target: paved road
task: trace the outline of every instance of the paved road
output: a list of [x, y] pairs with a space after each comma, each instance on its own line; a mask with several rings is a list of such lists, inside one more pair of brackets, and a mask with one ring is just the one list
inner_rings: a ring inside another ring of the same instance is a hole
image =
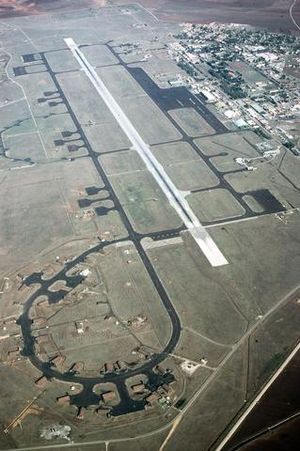
[[300, 31], [300, 27], [295, 19], [293, 14], [295, 6], [296, 6], [298, 0], [294, 0], [289, 9], [289, 13], [290, 17], [296, 28]]
[[300, 348], [300, 342], [290, 354], [284, 362], [269, 381], [264, 387], [261, 391], [252, 402], [243, 414], [235, 424], [234, 426], [221, 442], [216, 449], [216, 451], [221, 451], [243, 422], [260, 400], [273, 383], [278, 377], [286, 367], [293, 358]]
[[81, 66], [83, 70], [92, 83], [96, 90], [112, 113], [120, 126], [131, 142], [133, 147], [139, 154], [147, 168], [159, 185], [166, 196], [170, 204], [175, 210], [212, 266], [220, 266], [228, 264], [228, 262], [207, 231], [201, 224], [197, 217], [194, 213], [183, 195], [176, 187], [161, 165], [151, 152], [150, 148], [144, 141], [106, 87], [94, 69], [89, 63], [81, 51], [72, 38], [66, 38], [65, 41], [73, 55]]
[[[163, 451], [165, 448], [176, 429], [180, 424], [180, 420], [185, 416], [203, 391], [204, 392], [211, 383], [219, 374], [225, 364], [231, 357], [244, 343], [259, 325], [270, 316], [300, 289], [300, 285], [291, 291], [270, 309], [258, 323], [254, 324], [232, 349], [218, 368], [195, 393], [191, 399], [177, 416], [170, 423], [148, 433], [137, 435], [139, 436], [132, 437], [108, 440], [112, 443], [117, 442], [125, 442], [144, 437], [154, 436], [160, 432], [165, 431], [171, 427], [169, 433], [160, 450]], [[65, 448], [77, 445], [83, 446], [94, 445], [106, 442], [102, 440], [95, 440], [93, 441], [79, 442], [71, 444], [70, 443], [63, 445], [50, 445], [43, 447], [25, 447], [17, 448], [21, 451], [30, 451], [36, 449], [50, 448], [56, 449], [60, 447]], [[220, 446], [223, 442], [218, 445], [218, 449], [221, 450]], [[289, 363], [285, 361], [283, 365]], [[16, 449], [11, 451], [18, 451]], [[221, 446], [224, 447], [225, 443]], [[292, 354], [296, 351], [295, 349]], [[257, 398], [253, 401], [254, 403]]]
[[[93, 248], [87, 250], [70, 262], [66, 264], [64, 268], [50, 279], [42, 280], [42, 273], [30, 275], [26, 280], [27, 283], [41, 283], [41, 287], [29, 297], [24, 306], [23, 312], [18, 321], [21, 327], [23, 340], [23, 354], [30, 359], [31, 363], [47, 377], [69, 382], [77, 382], [83, 385], [83, 394], [74, 400], [75, 405], [81, 406], [83, 402], [88, 404], [89, 400], [93, 394], [93, 386], [97, 383], [110, 381], [116, 384], [118, 390], [124, 394], [125, 379], [136, 374], [143, 373], [152, 381], [160, 377], [152, 369], [168, 357], [175, 348], [180, 336], [181, 327], [180, 320], [166, 291], [155, 271], [141, 243], [143, 237], [135, 232], [109, 180], [100, 164], [96, 154], [91, 147], [87, 138], [79, 122], [61, 88], [55, 74], [52, 70], [43, 52], [42, 59], [70, 115], [94, 165], [123, 221], [128, 233], [127, 238], [100, 243]], [[132, 241], [146, 269], [151, 280], [155, 287], [163, 305], [169, 316], [172, 327], [171, 337], [162, 352], [153, 355], [142, 365], [137, 368], [129, 369], [125, 372], [105, 374], [94, 378], [83, 377], [79, 375], [68, 373], [62, 374], [47, 362], [40, 361], [35, 352], [35, 343], [31, 328], [30, 310], [35, 300], [41, 295], [47, 296], [51, 302], [56, 302], [64, 296], [64, 290], [55, 293], [56, 299], [49, 298], [54, 294], [48, 288], [58, 280], [64, 280], [68, 286], [75, 286], [81, 281], [66, 275], [68, 271], [79, 263], [84, 262], [86, 257], [91, 254], [100, 251], [103, 247], [129, 240]], [[128, 396], [122, 403], [122, 408], [126, 408], [131, 411], [137, 408]], [[119, 409], [115, 414], [120, 414]], [[165, 231], [171, 234], [172, 231]], [[158, 381], [161, 385], [162, 380]]]

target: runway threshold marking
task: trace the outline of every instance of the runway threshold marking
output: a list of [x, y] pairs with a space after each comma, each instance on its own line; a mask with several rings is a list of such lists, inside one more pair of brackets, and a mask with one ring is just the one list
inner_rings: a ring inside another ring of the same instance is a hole
[[138, 153], [144, 162], [147, 168], [163, 191], [167, 198], [170, 204], [175, 210], [202, 251], [212, 266], [222, 266], [228, 264], [228, 262], [218, 247], [204, 227], [203, 227], [186, 200], [182, 194], [176, 187], [165, 171], [163, 167], [154, 156], [151, 151], [149, 146], [144, 141], [128, 118], [91, 65], [72, 38], [65, 38], [64, 40], [67, 45], [100, 96], [114, 116], [120, 126], [131, 142], [133, 147]]

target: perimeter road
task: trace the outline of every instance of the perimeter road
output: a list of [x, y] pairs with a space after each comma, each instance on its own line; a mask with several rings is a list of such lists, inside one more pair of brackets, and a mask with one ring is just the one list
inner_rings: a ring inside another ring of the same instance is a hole
[[273, 383], [300, 349], [300, 342], [290, 354], [263, 389], [249, 406], [244, 413], [236, 423], [234, 426], [218, 446], [215, 451], [221, 451], [243, 422], [260, 400]]
[[300, 27], [296, 21], [293, 14], [294, 10], [295, 5], [296, 7], [297, 0], [294, 0], [289, 9], [289, 13], [290, 17], [296, 28], [300, 31]]
[[212, 266], [220, 266], [228, 264], [228, 262], [204, 227], [201, 224], [181, 192], [176, 187], [171, 180], [160, 163], [156, 160], [149, 147], [144, 141], [127, 117], [121, 108], [104, 84], [94, 69], [89, 63], [77, 45], [71, 37], [64, 40], [74, 56], [93, 85], [131, 142], [133, 147], [138, 153], [144, 162], [146, 166], [166, 196], [170, 204], [175, 210]]

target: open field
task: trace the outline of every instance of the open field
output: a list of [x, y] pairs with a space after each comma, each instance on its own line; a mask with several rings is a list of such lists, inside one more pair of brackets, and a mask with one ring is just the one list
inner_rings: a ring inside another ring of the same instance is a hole
[[202, 159], [188, 143], [184, 142], [174, 142], [174, 143], [152, 146], [152, 151], [154, 155], [163, 166], [169, 176], [180, 190], [208, 189], [217, 186], [219, 183], [217, 176], [211, 171]]
[[207, 365], [210, 367], [217, 367], [222, 361], [230, 349], [230, 346], [215, 342], [208, 339], [204, 336], [199, 334], [187, 326], [183, 328], [183, 331], [178, 346], [176, 350], [176, 355], [189, 359], [193, 361], [200, 362], [203, 358], [208, 360]]
[[77, 72], [73, 73], [67, 73], [58, 75], [58, 80], [63, 90], [65, 95], [71, 104], [74, 112], [78, 118], [79, 122], [84, 125], [95, 125], [114, 122], [113, 116], [100, 97], [96, 95], [88, 95], [87, 92], [91, 92], [93, 88], [87, 77], [81, 72]]
[[[26, 442], [29, 447], [38, 445], [41, 441], [41, 435], [43, 428], [48, 428], [52, 426], [63, 419], [63, 424], [71, 426], [71, 434], [78, 439], [81, 433], [87, 429], [83, 425], [73, 420], [76, 413], [76, 407], [71, 405], [65, 405], [57, 406], [56, 397], [62, 396], [70, 390], [70, 384], [62, 384], [54, 380], [47, 385], [46, 389], [37, 387], [34, 383], [34, 379], [39, 376], [36, 369], [24, 361], [20, 361], [14, 368], [1, 366], [0, 370], [4, 388], [2, 391], [1, 401], [7, 403], [7, 409], [1, 411], [1, 420], [3, 425], [7, 426], [22, 413], [28, 403], [24, 402], [24, 392], [26, 392], [26, 399], [32, 403], [32, 408], [27, 411], [20, 419], [21, 424], [26, 426]], [[10, 449], [12, 446], [12, 441], [25, 444], [24, 437], [24, 431], [17, 423], [9, 428], [9, 434], [4, 434], [1, 430], [0, 441], [2, 449]], [[58, 439], [57, 445], [66, 443], [66, 439]], [[100, 443], [96, 448], [100, 450], [104, 449]], [[76, 387], [77, 392], [81, 390]]]
[[[201, 334], [217, 342], [225, 344], [233, 343], [259, 315], [268, 311], [276, 300], [284, 296], [288, 286], [292, 289], [297, 283], [297, 261], [299, 257], [295, 251], [293, 243], [289, 239], [289, 233], [293, 236], [299, 222], [299, 215], [296, 211], [289, 219], [289, 231], [281, 221], [273, 216], [262, 217], [252, 221], [211, 228], [210, 232], [214, 239], [221, 248], [231, 264], [212, 271], [195, 249], [181, 245], [174, 245], [162, 248], [155, 248], [148, 251], [160, 275], [165, 282], [176, 306], [180, 312], [183, 324]], [[291, 271], [287, 273], [283, 251], [293, 262]], [[276, 249], [272, 246], [272, 241], [264, 238], [270, 236], [276, 236], [278, 245]], [[183, 284], [179, 276], [189, 281], [189, 284]], [[254, 279], [256, 281], [255, 296], [252, 288]], [[250, 274], [247, 269], [249, 264], [254, 266]], [[214, 321], [209, 321], [211, 311], [213, 311]], [[203, 311], [202, 315], [197, 315], [198, 308]], [[242, 258], [245, 251], [247, 255], [247, 259]], [[268, 276], [267, 290], [265, 284]], [[194, 270], [198, 277], [193, 276]], [[238, 290], [239, 298], [235, 297]], [[276, 260], [276, 267], [272, 266]], [[214, 285], [210, 286], [213, 279]], [[260, 279], [262, 284], [257, 284]], [[210, 289], [206, 289], [208, 283]]]
[[[219, 367], [218, 375], [192, 406], [176, 430], [176, 434], [171, 438], [165, 449], [181, 449], [183, 439], [191, 450], [207, 450], [212, 444], [215, 438], [215, 431], [223, 429], [230, 418], [236, 414], [242, 407], [246, 399], [250, 399], [254, 392], [270, 375], [283, 359], [289, 349], [298, 340], [298, 334], [294, 326], [300, 313], [294, 300], [298, 298], [296, 294], [287, 298], [285, 303], [264, 321], [258, 324], [256, 330], [250, 334], [249, 347], [246, 340], [227, 362]], [[291, 256], [290, 250], [286, 248], [288, 242], [281, 224], [274, 219], [263, 220], [271, 233], [276, 231], [276, 235], [280, 243], [281, 255], [277, 260], [277, 270], [273, 267], [274, 257], [268, 253], [265, 246], [260, 253], [258, 242], [251, 241], [251, 245], [244, 242], [243, 233], [248, 233], [247, 226], [239, 227], [238, 233], [235, 225], [227, 226], [225, 231], [235, 237], [231, 243], [231, 252], [236, 253], [238, 246], [247, 247], [247, 262], [242, 276], [241, 269], [235, 265], [229, 270], [238, 271], [235, 278], [235, 283], [240, 280], [240, 284], [234, 288], [240, 292], [239, 306], [245, 313], [245, 300], [241, 303], [242, 297], [249, 295], [248, 308], [255, 302], [253, 298], [250, 302], [250, 297], [254, 294], [256, 299], [261, 299], [260, 303], [263, 314], [272, 311], [272, 306], [282, 299], [279, 284], [292, 289], [296, 286], [298, 282], [296, 274], [287, 274], [284, 268], [285, 264], [283, 254]], [[253, 274], [256, 286], [255, 293], [251, 293], [251, 289], [247, 288], [246, 266], [248, 266], [252, 252], [257, 256], [257, 275]], [[195, 341], [195, 350], [192, 354], [193, 346], [189, 346], [187, 355], [196, 358], [198, 349]], [[299, 224], [299, 216], [297, 213], [290, 224], [293, 229]], [[264, 224], [260, 221], [252, 224], [253, 233]], [[271, 276], [266, 286], [264, 278], [260, 279], [262, 273]], [[293, 264], [292, 268], [296, 268], [298, 258], [294, 251]], [[219, 227], [215, 234], [221, 236], [224, 232]], [[272, 275], [266, 270], [266, 265], [272, 266]], [[192, 438], [196, 434], [199, 439], [196, 445]], [[167, 288], [173, 291], [175, 281]], [[229, 280], [227, 275], [226, 288], [230, 287]], [[217, 400], [221, 395], [223, 401], [221, 405]], [[221, 283], [221, 274], [219, 273], [217, 282]], [[221, 272], [227, 271], [228, 267], [223, 267]], [[211, 361], [207, 352], [208, 366]], [[191, 438], [186, 443], [186, 436]], [[201, 295], [197, 299], [201, 303]], [[259, 288], [259, 279], [262, 283]], [[266, 237], [262, 231], [261, 236]], [[276, 283], [279, 277], [280, 283]], [[231, 378], [237, 378], [234, 382]], [[229, 252], [225, 255], [230, 257]]]
[[[151, 50], [152, 58], [148, 61], [138, 63], [138, 66], [143, 69], [155, 82], [159, 86], [166, 87], [166, 80], [169, 76], [169, 78], [175, 77], [179, 74], [184, 76], [185, 72], [176, 65], [176, 67], [169, 59], [165, 50], [157, 50], [155, 51]], [[126, 62], [131, 58], [132, 60], [137, 61], [139, 55], [131, 55], [133, 54], [123, 55], [121, 53], [120, 58]], [[134, 64], [131, 66], [136, 67], [137, 65]], [[141, 53], [144, 54], [143, 48]]]
[[[236, 306], [232, 301], [230, 292], [227, 287], [226, 292], [220, 281], [220, 274], [225, 270], [225, 266], [218, 271], [219, 282], [215, 281], [214, 286], [211, 283], [210, 269], [203, 259], [196, 261], [188, 251], [184, 245], [173, 245], [169, 247], [151, 249], [148, 251], [155, 267], [166, 286], [180, 315], [183, 327], [187, 327], [196, 332], [214, 341], [225, 344], [232, 344], [242, 336], [247, 327], [247, 321]], [[199, 274], [199, 270], [203, 275], [201, 278]], [[213, 271], [215, 275], [217, 271]]]
[[275, 85], [259, 72], [249, 67], [249, 65], [242, 61], [234, 61], [229, 64], [230, 68], [236, 72], [241, 74], [246, 83], [250, 85], [250, 86], [254, 86], [257, 84], [262, 83], [268, 85], [270, 89], [274, 89]]
[[217, 186], [219, 184], [219, 180], [217, 177], [200, 158], [196, 161], [189, 161], [181, 163], [173, 164], [169, 164], [166, 171], [171, 178], [179, 189], [189, 191], [187, 190], [192, 190], [210, 188]]
[[115, 152], [100, 156], [99, 159], [104, 169], [108, 176], [118, 175], [122, 175], [123, 173], [141, 171], [145, 171], [145, 165], [144, 163], [138, 154], [134, 149], [130, 149], [130, 150]]
[[83, 126], [83, 129], [94, 151], [100, 153], [110, 152], [119, 150], [124, 149], [128, 149], [131, 145], [130, 141], [117, 123], [116, 121], [111, 123], [107, 123], [90, 126]]
[[[146, 96], [145, 92], [127, 71], [125, 68], [119, 65], [112, 67], [100, 68], [96, 71], [99, 76], [105, 85], [122, 108], [131, 101], [133, 97], [143, 96], [145, 101]], [[92, 64], [88, 56], [84, 53], [85, 56], [91, 64]], [[109, 52], [108, 48], [106, 47], [107, 52]], [[113, 57], [112, 53], [109, 54]]]
[[[85, 188], [91, 186], [102, 186], [89, 160], [81, 159], [73, 162], [57, 163], [50, 166], [34, 166], [22, 171], [22, 179], [19, 170], [11, 171], [8, 177], [1, 177], [1, 187], [3, 195], [1, 199], [1, 254], [6, 257], [6, 262], [2, 258], [1, 272], [8, 269], [12, 264], [20, 265], [47, 247], [64, 238], [69, 238], [79, 235], [95, 234], [107, 231], [114, 234], [122, 234], [122, 227], [115, 213], [112, 217], [108, 215], [104, 220], [96, 215], [83, 217], [83, 213], [78, 204], [78, 200], [86, 195]], [[47, 234], [43, 233], [45, 226], [47, 227]]]
[[83, 53], [93, 66], [97, 67], [106, 66], [110, 66], [115, 64], [119, 64], [117, 59], [108, 48], [104, 45], [91, 45], [82, 48]]
[[110, 443], [109, 447], [109, 451], [124, 451], [124, 446], [132, 451], [138, 451], [142, 450], [153, 451], [157, 451], [160, 445], [162, 445], [169, 431], [164, 431], [159, 433], [155, 434], [150, 437], [141, 437], [134, 441], [130, 440], [126, 441], [122, 443], [114, 442], [115, 443]]
[[240, 172], [226, 175], [225, 177], [234, 190], [241, 193], [247, 193], [259, 190], [268, 190], [280, 203], [288, 208], [289, 206], [298, 207], [300, 206], [299, 191], [291, 184], [289, 179], [285, 177], [277, 171], [276, 162], [273, 164], [262, 165], [254, 172], [246, 175]]
[[80, 67], [76, 60], [74, 60], [67, 50], [58, 50], [60, 51], [55, 51], [48, 54], [47, 56], [47, 60], [51, 68], [54, 72], [75, 71], [80, 69]]
[[[0, 449], [66, 446], [72, 449], [117, 451], [122, 449], [158, 451], [172, 429], [162, 451], [176, 450], [207, 451], [276, 369], [297, 340], [300, 310], [298, 300], [300, 219], [299, 210], [299, 176], [298, 159], [287, 150], [265, 165], [256, 160], [257, 171], [247, 171], [234, 160], [238, 157], [252, 158], [260, 155], [260, 137], [252, 131], [231, 132], [186, 90], [169, 87], [167, 79], [181, 72], [169, 56], [166, 48], [177, 25], [163, 24], [139, 5], [116, 7], [113, 0], [107, 8], [77, 9], [79, 2], [61, 4], [55, 1], [58, 14], [34, 14], [53, 9], [54, 2], [22, 3], [33, 15], [4, 21], [0, 26], [6, 72], [7, 99], [1, 94], [0, 195], [0, 371], [2, 386], [0, 397], [0, 423], [10, 431], [6, 434], [0, 431]], [[47, 440], [41, 436], [43, 429], [59, 425], [71, 426], [70, 439]], [[201, 239], [209, 248], [214, 243], [227, 265], [212, 267], [204, 246], [197, 246]], [[237, 8], [230, 2], [218, 3], [220, 15], [225, 4], [231, 12]], [[173, 1], [172, 8], [182, 13], [182, 3]], [[186, 1], [186, 15], [195, 7]], [[95, 1], [91, 6], [104, 6], [105, 2]], [[122, 109], [114, 105], [114, 97]]]
[[[291, 301], [284, 306], [277, 312], [273, 315], [272, 319], [269, 323], [267, 328], [259, 328], [251, 337], [249, 344], [249, 348], [252, 358], [249, 369], [248, 384], [248, 389], [249, 397], [253, 396], [261, 386], [264, 380], [270, 377], [278, 366], [283, 360], [287, 351], [290, 347], [290, 343], [296, 343], [299, 335], [293, 324], [295, 319], [299, 317], [299, 311], [297, 302], [298, 296], [294, 296]], [[263, 349], [257, 350], [263, 342]]]
[[20, 100], [19, 102], [15, 103], [5, 106], [5, 113], [3, 108], [0, 112], [1, 123], [2, 129], [5, 130], [5, 136], [19, 134], [23, 133], [30, 132], [34, 129], [34, 124], [29, 110], [27, 104], [25, 100]]
[[241, 216], [246, 212], [243, 208], [230, 192], [221, 188], [192, 194], [187, 197], [188, 202], [195, 213], [199, 218], [201, 222], [211, 222], [223, 219], [227, 219]]
[[[242, 346], [226, 363], [212, 385], [201, 394], [191, 408], [188, 416], [183, 419], [176, 430], [176, 434], [171, 437], [166, 447], [166, 450], [181, 450], [183, 446], [189, 446], [190, 451], [203, 450], [208, 450], [212, 443], [216, 430], [221, 431], [227, 424], [229, 419], [238, 413], [239, 409], [243, 406], [246, 392], [245, 382], [247, 373], [247, 353], [246, 346]], [[193, 439], [195, 435], [197, 427], [197, 444]]]
[[[257, 27], [267, 28], [272, 31], [279, 31], [286, 32], [291, 31], [295, 32], [297, 31], [290, 19], [288, 8], [290, 6], [280, 0], [259, 0], [239, 2], [232, 0], [169, 0], [165, 1], [159, 0], [141, 0], [141, 4], [155, 14], [160, 20], [180, 23], [185, 22], [200, 23], [219, 22], [224, 23], [229, 22], [247, 24]], [[294, 12], [295, 19], [299, 24], [300, 14], [300, 10], [298, 6]], [[117, 3], [131, 3], [131, 0], [113, 0]]]
[[192, 147], [188, 143], [184, 142], [175, 142], [171, 143], [162, 145], [152, 146], [152, 151], [154, 155], [161, 164], [166, 168], [170, 163], [175, 164], [199, 160], [199, 157]]
[[[1, 188], [3, 195], [1, 199], [1, 253], [3, 257], [1, 268], [2, 273], [7, 270], [10, 265], [20, 265], [51, 244], [57, 239], [69, 237], [73, 234], [71, 222], [69, 220], [65, 202], [61, 196], [58, 184], [53, 179], [43, 180], [45, 174], [36, 173], [35, 168], [29, 168], [20, 181], [18, 170], [14, 171], [8, 179], [4, 180], [2, 178]], [[43, 232], [46, 224], [48, 232], [45, 237]], [[4, 260], [4, 256], [9, 256], [10, 263]], [[38, 176], [42, 175], [42, 179]]]
[[148, 233], [161, 230], [180, 227], [182, 223], [179, 217], [171, 206], [156, 182], [146, 170], [141, 171], [139, 170], [136, 172], [129, 172], [111, 176], [110, 180], [119, 198], [121, 203], [128, 214], [136, 231], [140, 233]]
[[199, 148], [204, 155], [211, 156], [216, 156], [220, 155], [224, 157], [231, 157], [232, 159], [236, 157], [255, 157], [259, 154], [255, 148], [254, 150], [253, 144], [259, 143], [261, 141], [257, 135], [252, 131], [245, 131], [241, 132], [235, 132], [217, 136], [200, 138], [195, 140], [195, 143]]
[[[180, 132], [175, 128], [162, 112], [149, 97], [136, 97], [124, 106], [124, 112], [131, 121], [146, 143], [151, 145], [158, 144], [179, 139], [181, 138]], [[151, 118], [150, 124], [149, 122], [149, 118]]]
[[47, 159], [47, 155], [43, 147], [41, 140], [39, 136], [36, 132], [28, 133], [24, 136], [23, 134], [12, 135], [7, 137], [5, 141], [6, 154], [8, 158], [14, 159], [18, 159], [23, 160], [28, 159], [32, 161], [36, 161], [43, 160]]
[[[184, 22], [192, 22], [205, 23], [215, 21], [223, 22], [246, 23], [250, 25], [267, 28], [273, 31], [295, 31], [295, 28], [289, 17], [287, 5], [279, 0], [256, 0], [252, 1], [248, 0], [242, 3], [237, 3], [232, 0], [222, 0], [217, 2], [214, 0], [169, 0], [165, 1], [159, 0], [141, 0], [140, 3], [151, 11], [161, 20], [171, 21], [179, 23]], [[15, 0], [8, 5], [6, 1], [2, 2], [3, 6], [0, 10], [0, 17], [10, 17], [26, 15], [33, 15], [48, 12], [64, 12], [71, 8], [73, 10], [89, 7], [107, 6], [107, 0], [76, 0], [72, 2], [72, 6], [60, 0], [55, 2], [39, 0], [27, 4], [19, 0]], [[132, 4], [131, 0], [111, 0], [109, 4]], [[299, 19], [300, 14], [300, 10], [295, 7], [294, 12], [295, 19]]]
[[[66, 108], [61, 99], [54, 83], [49, 73], [43, 68], [42, 73], [35, 73], [23, 75], [20, 83], [26, 92], [26, 96], [32, 111], [35, 117], [43, 119], [44, 117], [55, 114], [67, 113]], [[38, 99], [44, 99], [41, 101]]]
[[[186, 416], [177, 429], [175, 436], [171, 438], [166, 449], [181, 449], [181, 442], [186, 436], [193, 437], [200, 428], [199, 441], [196, 446], [192, 439], [188, 442], [192, 451], [200, 449], [205, 450], [214, 443], [215, 429], [222, 430], [229, 419], [238, 413], [248, 399], [252, 397], [253, 384], [257, 383], [259, 385], [268, 378], [271, 372], [283, 361], [288, 349], [280, 340], [287, 331], [289, 343], [296, 343], [298, 336], [289, 324], [293, 315], [299, 316], [299, 311], [292, 300], [288, 303], [266, 321], [260, 325], [249, 340], [250, 346], [248, 351], [247, 341], [222, 368], [213, 384], [199, 396], [197, 400], [190, 409], [190, 416]], [[258, 368], [259, 374], [253, 375], [251, 366]], [[222, 404], [218, 403], [218, 396], [222, 396]], [[276, 351], [273, 344], [273, 340], [277, 342]]]
[[171, 117], [175, 120], [188, 136], [193, 137], [201, 136], [206, 135], [211, 135], [215, 133], [214, 129], [192, 108], [185, 108], [183, 109], [171, 110], [170, 113]]
[[[224, 449], [228, 450], [237, 445], [249, 440], [242, 448], [248, 451], [257, 449], [266, 450], [271, 447], [274, 450], [279, 450], [282, 444], [282, 437], [289, 450], [297, 447], [297, 427], [299, 427], [299, 417], [297, 414], [297, 410], [299, 403], [299, 394], [295, 392], [295, 387], [298, 382], [298, 377], [299, 359], [300, 355], [299, 350], [294, 356], [274, 382], [268, 388], [259, 401], [233, 436], [226, 444]], [[270, 428], [272, 428], [272, 432], [270, 435]], [[289, 422], [284, 420], [289, 418]]]
[[[245, 200], [254, 212], [264, 211], [269, 206], [273, 210], [272, 202], [280, 204], [287, 208], [290, 206], [299, 207], [299, 192], [298, 194], [299, 182], [296, 173], [297, 164], [296, 157], [285, 149], [280, 148], [280, 155], [266, 163], [261, 163], [254, 160], [253, 165], [256, 170], [252, 171], [246, 171], [234, 160], [237, 158], [257, 158], [263, 153], [258, 151], [257, 145], [261, 143], [262, 139], [252, 131], [245, 131], [241, 132], [235, 132], [218, 135], [211, 138], [204, 137], [196, 139], [195, 142], [201, 153], [210, 158], [210, 161], [219, 172], [226, 173], [224, 178], [237, 193], [241, 193], [245, 195]], [[258, 193], [262, 190], [268, 190], [272, 197], [268, 200], [264, 201]]]
[[[170, 337], [171, 325], [168, 317], [138, 255], [135, 248], [131, 244], [112, 249], [103, 257], [99, 260], [100, 266], [99, 270], [105, 285], [107, 297], [116, 316], [124, 323], [138, 315], [144, 314], [148, 317], [146, 331], [154, 330], [159, 346], [164, 346]], [[143, 343], [143, 328], [140, 331], [136, 330], [136, 334]], [[150, 343], [144, 343], [150, 346]]]

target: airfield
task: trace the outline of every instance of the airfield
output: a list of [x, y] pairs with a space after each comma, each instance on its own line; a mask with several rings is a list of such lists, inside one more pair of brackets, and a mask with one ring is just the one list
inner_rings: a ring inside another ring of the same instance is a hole
[[[0, 371], [2, 384], [0, 398], [0, 449], [56, 449], [61, 445], [76, 450], [212, 450], [297, 343], [300, 313], [299, 254], [300, 227], [299, 158], [283, 147], [278, 156], [266, 164], [258, 162], [256, 171], [247, 171], [236, 162], [236, 158], [259, 158], [261, 143], [267, 140], [252, 130], [238, 130], [214, 113], [214, 109], [184, 87], [165, 86], [183, 71], [168, 57], [167, 46], [178, 27], [161, 22], [139, 5], [87, 9], [56, 15], [7, 19], [0, 24], [1, 55], [0, 216]], [[70, 427], [68, 438], [44, 436], [63, 426]]]

